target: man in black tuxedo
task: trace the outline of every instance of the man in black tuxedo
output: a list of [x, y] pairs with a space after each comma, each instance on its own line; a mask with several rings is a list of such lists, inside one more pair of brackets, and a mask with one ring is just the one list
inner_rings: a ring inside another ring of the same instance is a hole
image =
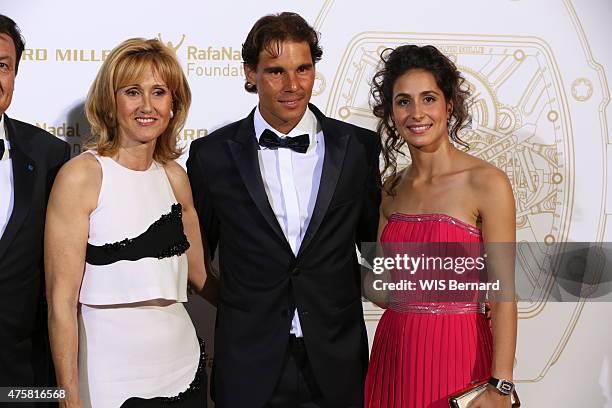
[[315, 77], [315, 64], [322, 55], [316, 32], [297, 14], [283, 13], [261, 18], [250, 31], [242, 49], [248, 91], [258, 93], [259, 104], [246, 118], [226, 126], [192, 143], [187, 167], [207, 249], [211, 255], [218, 246], [220, 273], [219, 297], [216, 323], [213, 392], [217, 408], [302, 407], [362, 407], [363, 388], [368, 359], [368, 347], [361, 300], [361, 279], [355, 244], [376, 240], [380, 197], [379, 174], [379, 142], [375, 133], [325, 116], [313, 105], [309, 104]]
[[25, 44], [14, 21], [0, 14], [0, 386], [41, 386], [50, 384], [52, 377], [46, 321], [46, 308], [44, 299], [43, 248], [43, 231], [47, 201], [55, 175], [62, 164], [69, 159], [70, 152], [69, 145], [50, 134], [34, 126], [9, 118], [5, 113], [11, 101], [19, 62]]

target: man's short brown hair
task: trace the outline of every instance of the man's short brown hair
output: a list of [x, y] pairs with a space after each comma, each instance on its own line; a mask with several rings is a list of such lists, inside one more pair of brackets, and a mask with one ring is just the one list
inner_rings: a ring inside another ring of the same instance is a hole
[[[319, 35], [300, 15], [290, 12], [283, 12], [278, 14], [267, 15], [259, 19], [254, 25], [248, 34], [246, 39], [242, 47], [242, 56], [244, 64], [254, 70], [257, 68], [261, 51], [265, 50], [275, 57], [280, 54], [280, 44], [284, 41], [306, 42], [309, 45], [313, 64], [316, 64], [321, 58], [323, 53], [319, 43]], [[245, 88], [248, 92], [257, 93], [256, 85], [246, 81]]]

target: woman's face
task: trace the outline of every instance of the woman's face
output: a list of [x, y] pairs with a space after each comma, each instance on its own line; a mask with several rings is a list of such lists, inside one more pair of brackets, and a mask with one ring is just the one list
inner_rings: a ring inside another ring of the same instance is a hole
[[135, 83], [125, 86], [117, 90], [116, 97], [118, 129], [118, 134], [120, 146], [125, 147], [142, 144], [153, 143], [167, 128], [171, 118], [172, 102], [171, 93], [164, 81], [159, 78], [150, 67], [140, 80]]
[[398, 133], [408, 144], [417, 147], [423, 147], [435, 144], [448, 140], [448, 121], [452, 107], [452, 103], [447, 103], [442, 91], [438, 86], [434, 77], [430, 72], [420, 69], [411, 69], [399, 77], [393, 86], [392, 111], [392, 118]]

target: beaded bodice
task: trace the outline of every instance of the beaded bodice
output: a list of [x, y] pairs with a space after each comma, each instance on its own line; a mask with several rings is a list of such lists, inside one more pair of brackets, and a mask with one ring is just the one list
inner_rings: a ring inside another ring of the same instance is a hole
[[394, 213], [389, 217], [388, 222], [381, 235], [381, 242], [471, 242], [475, 241], [482, 242], [482, 234], [480, 229], [463, 221], [449, 215], [436, 213], [414, 214]]

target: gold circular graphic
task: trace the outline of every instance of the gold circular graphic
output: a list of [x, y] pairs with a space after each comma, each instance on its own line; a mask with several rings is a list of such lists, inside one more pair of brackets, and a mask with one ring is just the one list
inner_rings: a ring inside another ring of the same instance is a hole
[[559, 173], [554, 173], [551, 178], [551, 181], [555, 184], [560, 184], [563, 180], [563, 176]]
[[559, 115], [558, 112], [557, 112], [553, 110], [548, 113], [547, 117], [549, 121], [554, 122], [558, 119]]
[[593, 93], [593, 85], [589, 79], [582, 77], [573, 81], [571, 88], [571, 92], [573, 97], [578, 101], [582, 102], [586, 101], [592, 97]]
[[338, 115], [343, 119], [347, 119], [351, 114], [350, 109], [347, 107], [343, 107], [338, 110]]
[[519, 49], [513, 53], [514, 58], [518, 61], [522, 61], [524, 60], [526, 55], [525, 54], [523, 50]]
[[496, 125], [499, 130], [503, 131], [507, 131], [515, 129], [517, 121], [517, 117], [515, 113], [510, 107], [504, 107], [499, 109], [497, 116], [497, 123]]
[[545, 244], [550, 245], [554, 244], [556, 242], [556, 238], [552, 235], [549, 234], [544, 237], [544, 242]]

